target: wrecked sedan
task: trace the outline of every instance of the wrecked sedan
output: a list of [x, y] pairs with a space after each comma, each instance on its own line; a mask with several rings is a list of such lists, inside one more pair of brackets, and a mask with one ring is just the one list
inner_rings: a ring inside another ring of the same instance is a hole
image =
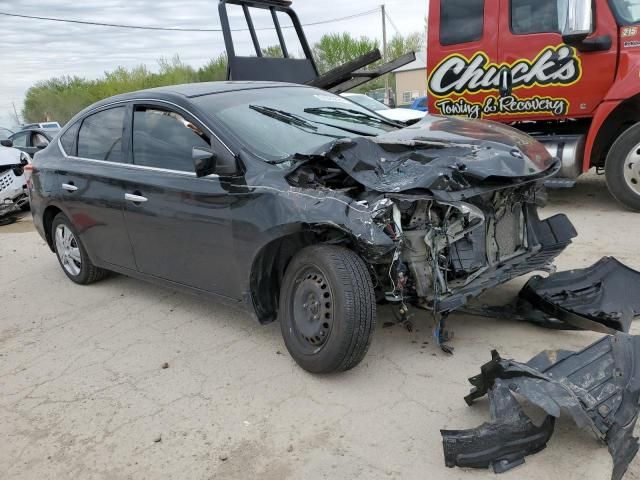
[[167, 87], [118, 96], [93, 105], [76, 116], [49, 146], [35, 157], [31, 190], [35, 226], [59, 259], [64, 273], [74, 282], [88, 285], [112, 271], [186, 290], [204, 293], [234, 304], [243, 303], [263, 324], [279, 319], [286, 346], [295, 360], [306, 370], [317, 373], [348, 370], [358, 364], [367, 352], [376, 322], [376, 303], [384, 301], [443, 314], [457, 309], [484, 290], [534, 270], [546, 269], [576, 233], [564, 215], [541, 221], [535, 210], [540, 183], [557, 172], [559, 165], [537, 141], [514, 130], [493, 123], [429, 116], [414, 126], [403, 128], [338, 96], [310, 87], [278, 83], [228, 82]]

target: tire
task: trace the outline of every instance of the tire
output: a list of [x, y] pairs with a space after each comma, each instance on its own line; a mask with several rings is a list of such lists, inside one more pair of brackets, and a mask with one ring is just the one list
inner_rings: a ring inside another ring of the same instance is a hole
[[319, 374], [347, 371], [358, 365], [365, 356], [369, 348], [376, 324], [376, 301], [371, 277], [366, 265], [358, 255], [346, 248], [334, 246], [310, 246], [299, 252], [290, 263], [285, 273], [280, 294], [280, 322], [282, 334], [287, 348], [293, 358], [301, 367], [309, 372]]
[[[60, 213], [53, 219], [51, 230], [51, 236], [53, 243], [55, 252], [63, 271], [69, 279], [78, 284], [83, 285], [87, 285], [103, 279], [107, 275], [107, 271], [95, 266], [91, 261], [84, 247], [76, 230], [65, 214]], [[68, 245], [65, 245], [65, 241], [68, 241]]]
[[605, 171], [607, 184], [610, 192], [618, 202], [627, 208], [633, 211], [640, 212], [640, 122], [625, 131], [616, 141], [609, 152], [606, 160]]

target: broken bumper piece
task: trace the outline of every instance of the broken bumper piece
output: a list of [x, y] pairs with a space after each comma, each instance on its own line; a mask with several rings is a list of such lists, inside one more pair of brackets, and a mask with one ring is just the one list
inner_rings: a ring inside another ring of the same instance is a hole
[[[553, 431], [554, 419], [560, 416], [561, 409], [567, 412], [579, 427], [590, 430], [598, 439], [606, 443], [613, 458], [614, 466], [612, 480], [621, 480], [638, 450], [638, 440], [632, 435], [638, 417], [640, 394], [640, 337], [620, 333], [602, 339], [580, 352], [561, 351], [541, 353], [525, 364], [503, 359], [494, 350], [492, 361], [481, 367], [481, 374], [468, 380], [475, 387], [465, 399], [469, 405], [485, 395], [489, 396], [492, 421], [472, 430], [442, 430], [445, 463], [448, 467], [491, 468], [498, 474], [524, 463], [524, 457], [543, 450]], [[547, 417], [541, 426], [536, 426], [523, 411], [513, 393], [545, 411]]]
[[596, 331], [613, 335], [616, 331], [628, 332], [633, 319], [640, 314], [640, 273], [627, 267], [614, 258], [606, 256], [590, 268], [557, 273], [546, 278], [534, 277], [527, 283], [519, 295], [521, 313], [534, 321], [541, 315], [536, 315], [532, 310], [540, 311], [546, 320], [559, 321], [570, 327]]

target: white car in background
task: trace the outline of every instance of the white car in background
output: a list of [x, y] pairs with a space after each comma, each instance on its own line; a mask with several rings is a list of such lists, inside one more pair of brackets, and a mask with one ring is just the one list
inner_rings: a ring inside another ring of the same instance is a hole
[[3, 218], [19, 211], [28, 209], [29, 205], [29, 199], [26, 178], [24, 172], [24, 167], [31, 163], [29, 155], [15, 148], [12, 148], [10, 140], [2, 140], [0, 146], [0, 226], [3, 222]]
[[342, 96], [365, 108], [369, 109], [390, 120], [398, 122], [407, 123], [411, 122], [414, 123], [420, 120], [426, 116], [426, 112], [403, 108], [391, 108], [380, 102], [364, 94], [348, 93], [343, 93]]

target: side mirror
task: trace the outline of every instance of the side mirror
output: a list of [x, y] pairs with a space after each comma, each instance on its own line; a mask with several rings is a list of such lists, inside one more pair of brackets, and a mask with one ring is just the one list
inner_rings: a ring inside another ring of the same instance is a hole
[[563, 41], [569, 45], [574, 45], [582, 42], [592, 33], [593, 27], [593, 19], [592, 0], [567, 0], [566, 22], [562, 32]]
[[198, 147], [193, 147], [192, 156], [194, 162], [195, 172], [198, 178], [204, 177], [215, 173], [217, 159], [215, 153], [209, 149]]
[[42, 150], [46, 148], [47, 148], [48, 144], [44, 142], [41, 142], [37, 144], [36, 147], [38, 150]]
[[6, 140], [1, 140], [0, 143], [2, 146], [10, 148], [13, 147], [13, 143], [12, 140], [8, 139], [4, 139]]

